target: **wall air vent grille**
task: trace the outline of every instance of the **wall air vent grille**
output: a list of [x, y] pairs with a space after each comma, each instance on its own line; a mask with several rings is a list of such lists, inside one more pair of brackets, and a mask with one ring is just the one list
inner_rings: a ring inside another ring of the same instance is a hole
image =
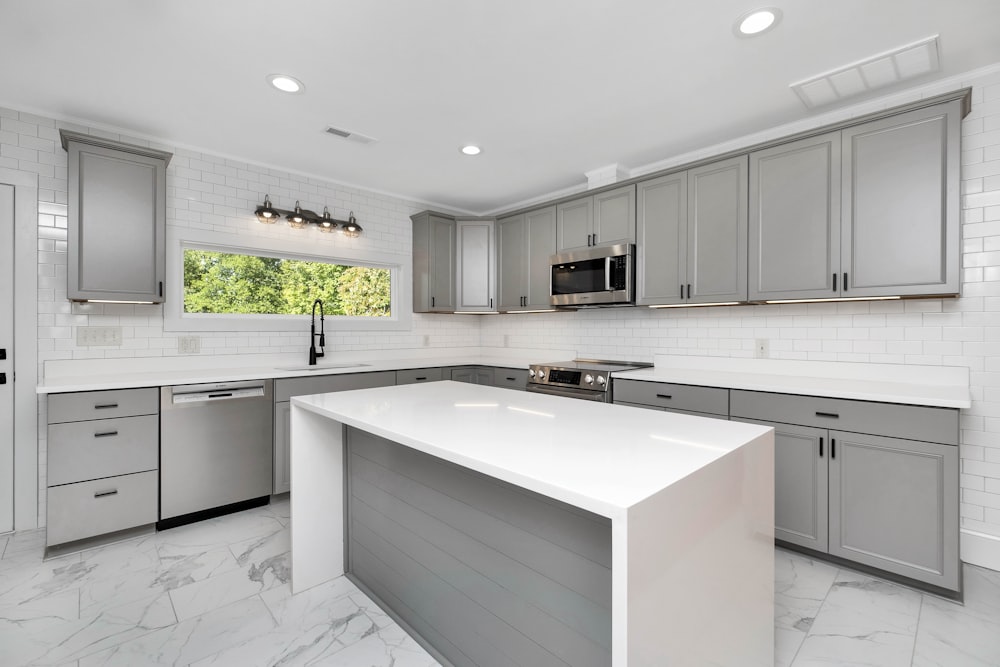
[[790, 88], [797, 94], [806, 107], [815, 108], [895, 84], [908, 79], [940, 70], [938, 43], [938, 35], [930, 37], [896, 48], [792, 84]]
[[363, 144], [368, 144], [375, 143], [378, 139], [355, 132], [331, 126], [327, 126], [324, 131], [328, 134], [351, 141]]

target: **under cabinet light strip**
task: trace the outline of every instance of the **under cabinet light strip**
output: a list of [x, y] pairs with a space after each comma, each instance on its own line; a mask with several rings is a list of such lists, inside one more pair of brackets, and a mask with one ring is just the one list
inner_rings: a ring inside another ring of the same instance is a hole
[[763, 301], [768, 304], [799, 303], [835, 302], [861, 301], [900, 300], [902, 296], [881, 296], [879, 297], [850, 297], [828, 298], [802, 299], [770, 300]]
[[700, 307], [711, 306], [726, 306], [741, 305], [742, 302], [713, 302], [709, 303], [689, 303], [673, 304], [649, 305], [648, 308], [652, 309], [675, 308]]

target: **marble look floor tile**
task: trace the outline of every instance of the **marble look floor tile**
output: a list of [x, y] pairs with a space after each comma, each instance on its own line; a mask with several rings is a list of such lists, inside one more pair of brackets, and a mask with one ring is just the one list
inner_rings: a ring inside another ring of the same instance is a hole
[[63, 593], [13, 605], [6, 604], [4, 599], [0, 597], [0, 663], [6, 667], [30, 664], [39, 657], [44, 655], [52, 648], [54, 640], [66, 634], [61, 630], [79, 621], [79, 591], [75, 589]]
[[966, 667], [995, 667], [1000, 664], [1000, 573], [966, 565], [964, 570], [965, 606], [929, 595], [924, 596], [913, 659], [913, 667], [950, 667], [957, 664]]
[[171, 590], [170, 595], [179, 620], [192, 618], [235, 601], [254, 596], [269, 589], [289, 582], [288, 566], [289, 562], [289, 554], [285, 553], [265, 560], [261, 565], [251, 563], [243, 568], [233, 570]]
[[294, 596], [294, 602], [288, 601], [292, 596], [290, 583], [274, 587], [260, 594], [261, 599], [265, 602], [278, 624], [286, 623], [289, 617], [300, 614], [300, 609], [345, 597], [362, 593], [346, 576], [341, 576], [301, 592]]
[[44, 528], [32, 530], [15, 532], [9, 536], [3, 555], [5, 560], [13, 556], [28, 554], [35, 555], [40, 559], [44, 551], [46, 533]]
[[843, 664], [878, 667], [909, 666], [912, 656], [921, 603], [921, 594], [909, 588], [843, 570], [838, 575], [793, 662], [793, 667], [806, 667]]
[[231, 544], [230, 549], [237, 562], [242, 566], [253, 563], [258, 565], [266, 560], [290, 551], [290, 532], [288, 528], [283, 527], [278, 531], [252, 539], [239, 541]]
[[342, 650], [310, 663], [311, 667], [396, 667], [440, 667], [439, 663], [432, 657], [400, 628], [394, 625], [367, 636]]
[[175, 555], [187, 549], [189, 553], [199, 551], [203, 552], [235, 543], [261, 538], [284, 529], [283, 525], [276, 517], [265, 511], [256, 510], [247, 511], [167, 530], [158, 534], [159, 544], [170, 549]]
[[228, 547], [220, 547], [206, 551], [196, 551], [184, 550], [176, 553], [169, 545], [161, 545], [160, 552], [161, 569], [155, 582], [165, 590], [171, 590], [230, 571], [242, 569]]
[[68, 591], [77, 591], [83, 583], [87, 581], [90, 572], [95, 568], [79, 560], [78, 554], [64, 558], [55, 559], [41, 563], [32, 561], [19, 565], [0, 573], [0, 605], [7, 607], [16, 607], [41, 603], [46, 598], [60, 595]]
[[0, 559], [2, 559], [8, 542], [10, 537], [10, 534], [4, 534], [0, 536]]
[[284, 498], [277, 500], [272, 499], [272, 501], [268, 507], [271, 512], [279, 521], [285, 525], [288, 525], [290, 518], [290, 498], [286, 495]]
[[793, 552], [775, 549], [775, 667], [789, 667], [808, 632], [839, 572], [838, 568]]
[[256, 598], [250, 598], [220, 608], [201, 616], [183, 621], [80, 659], [78, 667], [117, 666], [128, 667], [162, 665], [188, 665], [220, 651], [245, 643], [270, 632], [274, 627], [274, 621], [262, 601]]

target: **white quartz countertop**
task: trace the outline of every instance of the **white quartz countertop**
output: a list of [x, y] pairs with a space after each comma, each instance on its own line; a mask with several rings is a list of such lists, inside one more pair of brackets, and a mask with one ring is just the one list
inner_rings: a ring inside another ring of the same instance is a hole
[[610, 518], [623, 518], [627, 509], [721, 457], [770, 432], [768, 427], [739, 423], [448, 381], [428, 384], [376, 388], [292, 398], [293, 405], [527, 489]]
[[966, 408], [971, 407], [968, 368], [777, 360], [695, 357], [657, 356], [655, 367], [614, 373], [613, 378], [737, 389], [939, 407]]
[[[143, 360], [134, 360], [133, 370], [120, 364], [101, 363], [108, 360], [90, 360], [90, 372], [47, 378], [36, 387], [36, 393], [40, 394], [237, 381], [277, 378], [293, 378], [399, 370], [419, 368], [472, 365], [527, 369], [528, 365], [539, 361], [538, 352], [523, 355], [516, 352], [509, 354], [482, 354], [458, 352], [450, 356], [406, 356], [392, 357], [387, 354], [346, 359], [321, 359], [315, 370], [293, 370], [307, 367], [306, 361], [285, 359], [266, 362], [252, 358], [241, 365], [235, 363], [239, 358], [221, 357], [203, 360], [202, 367], [172, 369], [163, 364], [142, 366]], [[559, 358], [573, 358], [562, 354]]]

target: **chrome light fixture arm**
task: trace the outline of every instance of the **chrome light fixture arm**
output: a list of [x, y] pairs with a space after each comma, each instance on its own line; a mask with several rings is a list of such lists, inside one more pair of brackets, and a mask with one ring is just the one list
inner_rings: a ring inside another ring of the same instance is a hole
[[264, 203], [256, 208], [254, 213], [258, 221], [263, 224], [273, 224], [284, 218], [292, 228], [301, 229], [314, 225], [322, 232], [330, 233], [337, 231], [350, 238], [358, 238], [363, 231], [352, 210], [349, 214], [348, 220], [338, 220], [331, 217], [328, 207], [324, 207], [323, 215], [307, 209], [303, 209], [297, 200], [293, 210], [286, 210], [277, 208], [272, 205], [269, 195], [265, 195]]

